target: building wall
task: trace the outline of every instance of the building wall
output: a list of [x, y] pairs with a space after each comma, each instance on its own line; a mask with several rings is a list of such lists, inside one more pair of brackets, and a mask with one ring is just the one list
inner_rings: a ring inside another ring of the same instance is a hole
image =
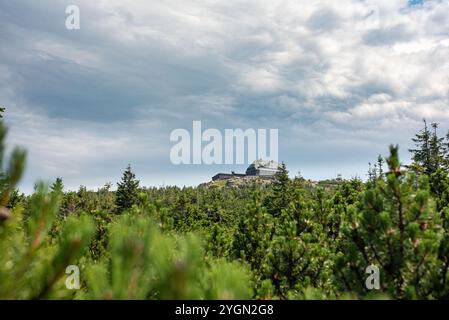
[[248, 169], [246, 173], [246, 174], [250, 176], [272, 176], [276, 174], [277, 172], [277, 170], [271, 169], [259, 168], [261, 169], [249, 168]]
[[255, 176], [270, 177], [274, 176], [278, 171], [277, 169], [260, 167], [256, 168], [255, 164], [251, 164], [246, 171], [246, 174], [230, 173], [232, 174], [224, 173], [220, 173], [216, 175], [212, 178], [213, 181], [218, 180], [226, 180], [235, 177]]
[[243, 177], [246, 175], [244, 174], [234, 174], [220, 173], [211, 178], [213, 181], [220, 180], [225, 180], [230, 179], [236, 177]]
[[263, 169], [259, 169], [257, 175], [262, 176], [274, 176], [277, 172], [277, 170]]

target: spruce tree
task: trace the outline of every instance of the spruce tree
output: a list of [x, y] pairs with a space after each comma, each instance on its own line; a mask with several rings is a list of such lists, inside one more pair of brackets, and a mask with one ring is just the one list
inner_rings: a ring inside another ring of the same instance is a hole
[[431, 134], [429, 130], [427, 125], [427, 121], [423, 118], [424, 128], [419, 131], [412, 140], [415, 143], [416, 149], [408, 149], [412, 154], [412, 159], [419, 170], [427, 174], [431, 173], [431, 155], [430, 146]]
[[444, 165], [446, 170], [449, 171], [449, 131], [448, 131], [444, 139], [443, 144], [443, 149]]
[[368, 170], [367, 174], [368, 178], [368, 182], [369, 184], [373, 184], [377, 178], [376, 167], [371, 164], [373, 163], [369, 162], [368, 165]]
[[120, 213], [125, 210], [130, 209], [133, 205], [137, 203], [138, 199], [139, 180], [136, 179], [135, 175], [132, 171], [129, 164], [126, 170], [123, 175], [121, 182], [117, 183], [118, 188], [116, 194], [116, 201], [117, 211]]
[[412, 154], [412, 158], [414, 162], [414, 167], [418, 169], [429, 176], [436, 172], [440, 168], [444, 167], [445, 163], [444, 144], [444, 138], [439, 137], [437, 131], [438, 127], [438, 123], [431, 123], [431, 130], [429, 130], [426, 120], [424, 120], [424, 128], [414, 136], [416, 137], [412, 139], [416, 146], [416, 149], [408, 149]]
[[443, 167], [444, 163], [444, 148], [443, 144], [444, 142], [444, 138], [440, 138], [438, 135], [437, 131], [438, 127], [438, 123], [433, 123], [431, 124], [433, 131], [432, 129], [432, 133], [430, 141], [431, 162], [432, 168], [432, 173], [436, 172], [439, 169]]
[[64, 188], [64, 186], [63, 181], [61, 177], [57, 177], [55, 181], [51, 187], [52, 192], [53, 191], [57, 191], [62, 192]]
[[377, 163], [378, 175], [379, 178], [383, 178], [382, 177], [384, 173], [383, 170], [383, 166], [385, 162], [385, 161], [381, 155], [378, 155]]
[[278, 167], [278, 171], [274, 177], [274, 181], [272, 185], [272, 194], [266, 198], [265, 205], [267, 208], [269, 213], [276, 217], [280, 216], [282, 210], [287, 208], [288, 205], [293, 198], [292, 182], [289, 177], [287, 168], [284, 162]]

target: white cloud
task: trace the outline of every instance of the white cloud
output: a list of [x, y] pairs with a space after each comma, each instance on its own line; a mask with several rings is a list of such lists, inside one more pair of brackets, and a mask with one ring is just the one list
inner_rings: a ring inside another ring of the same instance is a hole
[[[289, 145], [284, 157], [299, 167], [296, 151], [310, 144], [320, 145], [325, 141], [334, 158], [342, 142], [357, 148], [376, 139], [379, 145], [385, 145], [395, 139], [404, 144], [423, 117], [443, 122], [449, 118], [449, 1], [426, 1], [423, 6], [408, 7], [406, 0], [363, 1], [355, 0], [302, 2], [293, 0], [276, 1], [262, 0], [132, 1], [111, 0], [91, 1], [76, 1], [81, 9], [81, 30], [76, 34], [63, 29], [64, 12], [59, 16], [58, 10], [65, 2], [44, 1], [38, 5], [23, 1], [0, 5], [0, 19], [5, 25], [2, 35], [10, 47], [0, 47], [0, 99], [10, 108], [21, 107], [9, 117], [15, 142], [26, 146], [31, 152], [34, 170], [42, 170], [39, 175], [55, 174], [61, 170], [74, 177], [87, 178], [82, 169], [90, 165], [100, 168], [103, 161], [123, 162], [134, 157], [149, 160], [153, 157], [145, 154], [147, 148], [154, 150], [155, 157], [163, 158], [168, 146], [167, 131], [202, 119], [212, 127], [249, 126], [282, 128], [280, 144]], [[27, 10], [6, 14], [20, 4], [34, 14], [25, 18]], [[330, 156], [316, 153], [320, 159]], [[371, 150], [366, 147], [364, 160]]]

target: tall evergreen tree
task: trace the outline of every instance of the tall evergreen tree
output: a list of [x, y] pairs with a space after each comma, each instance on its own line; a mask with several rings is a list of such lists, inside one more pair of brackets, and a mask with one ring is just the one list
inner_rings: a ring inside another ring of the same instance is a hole
[[377, 164], [378, 174], [379, 178], [382, 178], [384, 172], [383, 171], [383, 166], [385, 162], [385, 161], [381, 155], [378, 155]]
[[443, 166], [445, 161], [444, 152], [444, 138], [440, 138], [437, 133], [438, 123], [431, 123], [431, 130], [430, 130], [425, 119], [423, 120], [424, 128], [414, 136], [416, 137], [412, 139], [416, 146], [416, 149], [408, 149], [412, 154], [412, 159], [414, 162], [414, 167], [418, 169], [429, 176], [434, 173]]
[[443, 143], [443, 148], [444, 162], [447, 170], [449, 170], [449, 131], [448, 131], [445, 137], [445, 139]]
[[377, 178], [376, 168], [374, 164], [374, 167], [370, 161], [368, 164], [368, 170], [367, 174], [368, 178], [368, 182], [369, 184], [373, 184]]
[[57, 177], [55, 181], [51, 187], [52, 192], [53, 191], [62, 192], [62, 191], [64, 188], [63, 181], [61, 177]]
[[439, 126], [438, 123], [432, 123], [431, 125], [432, 129], [432, 133], [430, 141], [431, 162], [432, 168], [432, 173], [436, 172], [438, 169], [443, 167], [444, 165], [444, 138], [440, 138], [437, 131]]
[[129, 164], [126, 170], [123, 175], [121, 182], [117, 183], [118, 188], [116, 195], [116, 204], [118, 212], [122, 212], [124, 210], [130, 209], [133, 205], [133, 204], [137, 203], [138, 198], [139, 180], [136, 179], [135, 175], [132, 171]]
[[269, 213], [276, 217], [280, 216], [282, 210], [287, 208], [288, 205], [293, 198], [292, 182], [289, 177], [287, 168], [284, 162], [279, 167], [274, 179], [273, 185], [272, 189], [273, 191], [271, 196], [267, 197], [265, 204], [267, 208]]
[[427, 120], [423, 119], [424, 124], [424, 128], [419, 131], [412, 140], [415, 143], [416, 149], [408, 149], [412, 154], [412, 159], [414, 162], [414, 164], [419, 166], [422, 171], [423, 169], [425, 173], [429, 173], [430, 167], [430, 132], [427, 125]]

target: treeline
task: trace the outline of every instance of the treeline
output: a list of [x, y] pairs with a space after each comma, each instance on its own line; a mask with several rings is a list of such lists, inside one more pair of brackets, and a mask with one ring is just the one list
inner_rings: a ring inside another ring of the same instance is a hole
[[[400, 165], [397, 146], [391, 146], [389, 157], [378, 157], [375, 165], [369, 167], [367, 182], [359, 179], [335, 181], [332, 188], [317, 186], [300, 177], [290, 178], [284, 164], [271, 185], [254, 184], [235, 187], [186, 187], [142, 188], [129, 166], [114, 192], [110, 183], [95, 192], [82, 187], [76, 192], [65, 192], [62, 179], [58, 179], [50, 186], [39, 183], [31, 196], [23, 196], [15, 189], [25, 164], [25, 153], [21, 150], [14, 151], [8, 165], [4, 166], [4, 125], [0, 124], [1, 201], [0, 206], [0, 298], [19, 299], [343, 299], [399, 298], [404, 299], [448, 299], [449, 290], [449, 136], [438, 137], [438, 124], [425, 124], [413, 140], [416, 146], [411, 152], [413, 163], [407, 166]], [[67, 268], [72, 264], [80, 269], [80, 287], [74, 291], [67, 288]], [[369, 266], [379, 269], [379, 288], [367, 287], [367, 270]]]

